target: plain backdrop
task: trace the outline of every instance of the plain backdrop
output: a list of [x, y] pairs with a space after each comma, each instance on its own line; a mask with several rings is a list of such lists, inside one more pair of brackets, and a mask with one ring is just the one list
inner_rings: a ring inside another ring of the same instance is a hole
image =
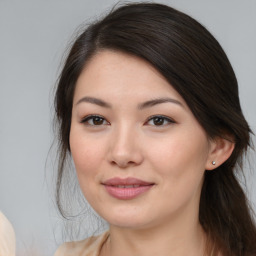
[[[116, 1], [110, 0], [0, 0], [0, 210], [4, 212], [13, 224], [17, 237], [17, 255], [28, 255], [32, 248], [38, 251], [40, 255], [53, 255], [59, 242], [57, 238], [62, 223], [53, 205], [53, 189], [50, 178], [57, 168], [46, 159], [53, 139], [52, 125], [53, 109], [52, 103], [53, 97], [53, 88], [57, 77], [62, 56], [75, 30], [81, 23], [89, 21], [110, 9]], [[245, 115], [253, 131], [256, 132], [256, 84], [256, 0], [168, 0], [155, 2], [168, 4], [192, 16], [208, 28], [224, 48], [230, 60], [238, 78], [240, 89], [241, 104]], [[256, 210], [256, 175], [248, 172], [248, 195]], [[256, 169], [255, 153], [252, 153], [251, 167]]]

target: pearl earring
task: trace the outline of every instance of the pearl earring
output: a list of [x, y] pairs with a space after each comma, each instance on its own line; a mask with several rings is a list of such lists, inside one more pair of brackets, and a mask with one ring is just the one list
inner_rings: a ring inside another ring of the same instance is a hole
[[212, 161], [212, 165], [216, 165], [216, 162], [214, 161]]

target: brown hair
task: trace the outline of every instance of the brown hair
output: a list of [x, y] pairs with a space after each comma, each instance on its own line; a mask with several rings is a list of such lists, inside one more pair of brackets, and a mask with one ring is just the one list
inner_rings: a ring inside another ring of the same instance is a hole
[[59, 161], [57, 191], [57, 201], [60, 212], [65, 215], [64, 210], [61, 205], [60, 194], [63, 182], [63, 172], [67, 157], [70, 156], [69, 137], [73, 96], [77, 80], [86, 63], [100, 50], [107, 49], [123, 52], [140, 57], [154, 66], [169, 82], [184, 99], [198, 121], [205, 130], [210, 138], [221, 137], [225, 136], [234, 138], [235, 148], [230, 158], [223, 164], [211, 172], [206, 171], [201, 195], [199, 216], [200, 222], [211, 242], [215, 243], [217, 250], [225, 255], [244, 256], [256, 254], [256, 229], [246, 197], [238, 181], [236, 171], [242, 171], [242, 158], [250, 143], [250, 135], [251, 131], [242, 113], [240, 106], [237, 81], [229, 60], [221, 47], [214, 37], [200, 24], [189, 16], [170, 7], [161, 4], [147, 3], [140, 3], [136, 4], [126, 4], [112, 11], [104, 18], [90, 25], [82, 32], [73, 45], [67, 58], [59, 79], [58, 86], [55, 97], [56, 116], [59, 123]]

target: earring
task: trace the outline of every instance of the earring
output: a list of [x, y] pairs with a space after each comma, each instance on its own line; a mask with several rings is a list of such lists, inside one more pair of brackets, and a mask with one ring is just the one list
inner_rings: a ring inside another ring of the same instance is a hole
[[212, 161], [212, 165], [216, 165], [216, 162], [214, 161]]

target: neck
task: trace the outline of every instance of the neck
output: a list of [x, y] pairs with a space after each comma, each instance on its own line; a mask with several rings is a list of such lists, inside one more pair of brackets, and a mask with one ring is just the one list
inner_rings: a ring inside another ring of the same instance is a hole
[[177, 222], [169, 223], [163, 220], [163, 224], [155, 227], [139, 228], [141, 229], [122, 228], [114, 226], [110, 226], [110, 237], [104, 247], [104, 256], [128, 256], [132, 255], [149, 256], [161, 255], [162, 256], [187, 256], [189, 251], [190, 256], [204, 256], [205, 238], [204, 232], [198, 221], [190, 222], [192, 221], [184, 221], [183, 217], [181, 222]]

